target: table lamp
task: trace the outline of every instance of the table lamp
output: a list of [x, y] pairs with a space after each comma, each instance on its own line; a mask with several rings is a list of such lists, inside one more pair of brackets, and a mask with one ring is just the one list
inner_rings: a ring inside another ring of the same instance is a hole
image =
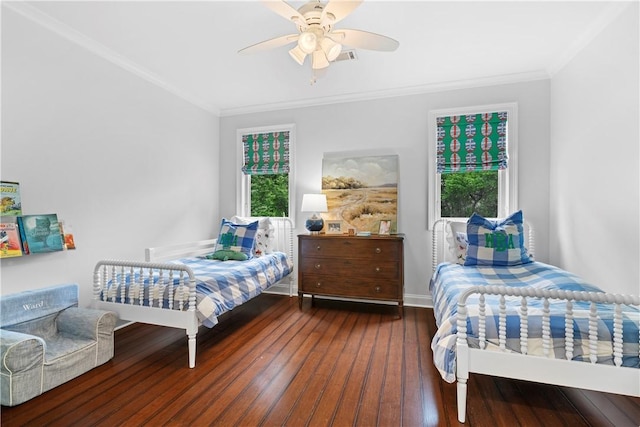
[[304, 194], [303, 197], [301, 211], [304, 212], [311, 212], [312, 216], [306, 220], [305, 227], [311, 233], [317, 233], [323, 228], [324, 224], [322, 217], [318, 216], [319, 212], [328, 212], [326, 194]]

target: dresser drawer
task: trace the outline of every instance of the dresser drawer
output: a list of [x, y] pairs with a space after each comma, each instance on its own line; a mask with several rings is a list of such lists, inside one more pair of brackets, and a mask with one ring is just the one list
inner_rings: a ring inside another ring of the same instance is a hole
[[341, 276], [353, 276], [363, 278], [368, 278], [390, 280], [399, 279], [400, 273], [400, 266], [398, 261], [378, 259], [370, 260], [366, 259], [348, 258], [331, 258], [307, 257], [298, 261], [299, 267], [303, 273], [308, 274], [330, 275]]
[[339, 276], [332, 277], [316, 275], [302, 273], [303, 278], [302, 285], [302, 291], [319, 295], [340, 296], [355, 298], [391, 300], [401, 300], [402, 289], [401, 285], [397, 282], [392, 281], [382, 282], [370, 279], [362, 279], [338, 277]]
[[338, 257], [348, 256], [350, 258], [357, 258], [374, 259], [378, 257], [386, 259], [399, 259], [401, 243], [395, 240], [375, 239], [369, 239], [360, 237], [352, 238], [339, 238], [323, 237], [325, 238], [307, 239], [300, 242], [300, 253], [305, 256]]

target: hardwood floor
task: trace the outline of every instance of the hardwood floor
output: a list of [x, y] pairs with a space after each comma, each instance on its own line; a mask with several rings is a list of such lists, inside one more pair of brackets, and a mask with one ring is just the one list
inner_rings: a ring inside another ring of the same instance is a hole
[[[1, 407], [2, 426], [135, 426], [144, 425], [193, 426], [208, 425], [231, 426], [323, 426], [440, 426], [457, 425], [455, 385], [442, 382], [431, 360], [430, 340], [435, 328], [432, 310], [406, 307], [403, 319], [397, 319], [395, 306], [317, 300], [316, 307], [311, 308], [309, 299], [305, 299], [302, 311], [298, 310], [297, 298], [264, 294], [234, 311], [213, 329], [200, 328], [196, 369], [188, 369], [185, 331], [139, 324], [116, 331], [116, 354], [113, 360], [82, 376], [17, 407]], [[467, 426], [640, 426], [640, 399], [475, 375], [469, 379]]]

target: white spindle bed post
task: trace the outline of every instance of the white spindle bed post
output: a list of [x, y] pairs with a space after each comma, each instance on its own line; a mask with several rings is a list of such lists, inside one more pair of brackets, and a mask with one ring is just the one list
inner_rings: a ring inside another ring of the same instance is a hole
[[526, 355], [528, 352], [528, 315], [527, 300], [525, 296], [521, 296], [521, 305], [520, 309], [521, 313], [520, 324], [520, 341], [521, 353]]
[[573, 360], [574, 345], [573, 343], [574, 339], [573, 322], [573, 304], [571, 299], [568, 299], [566, 303], [565, 320], [565, 348], [566, 360]]
[[194, 369], [196, 358], [196, 337], [198, 329], [198, 323], [196, 313], [196, 281], [194, 276], [190, 276], [189, 285], [189, 305], [187, 311], [191, 312], [190, 321], [186, 329], [188, 338], [189, 358], [189, 367]]
[[596, 304], [593, 300], [590, 304], [589, 327], [589, 342], [590, 362], [594, 364], [597, 362], [597, 350], [598, 342], [597, 327], [598, 319], [597, 321], [598, 314]]
[[458, 302], [457, 330], [456, 353], [457, 396], [458, 421], [464, 424], [466, 416], [466, 407], [467, 383], [469, 375], [468, 366], [468, 346], [466, 338], [466, 331], [467, 327], [466, 322], [466, 307], [464, 302]]
[[552, 346], [552, 339], [550, 331], [550, 317], [549, 300], [546, 295], [543, 299], [543, 310], [542, 325], [543, 347], [543, 353], [544, 357], [549, 357]]
[[622, 334], [623, 330], [622, 325], [622, 311], [620, 303], [616, 303], [614, 310], [614, 322], [613, 329], [614, 333], [613, 342], [613, 346], [614, 362], [615, 366], [620, 367], [622, 364], [623, 338]]

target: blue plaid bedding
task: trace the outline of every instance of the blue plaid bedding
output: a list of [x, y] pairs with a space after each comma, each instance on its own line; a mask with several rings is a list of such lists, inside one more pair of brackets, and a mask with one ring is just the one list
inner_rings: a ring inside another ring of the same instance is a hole
[[[293, 271], [293, 265], [284, 253], [276, 252], [243, 261], [226, 261], [212, 260], [201, 257], [182, 258], [170, 262], [185, 265], [191, 268], [196, 278], [196, 311], [200, 323], [210, 328], [218, 324], [218, 316], [242, 304], [258, 295], [288, 275]], [[121, 303], [121, 283], [125, 283], [127, 294], [124, 303], [137, 305], [140, 295], [139, 274], [136, 270], [132, 278], [127, 272], [121, 279], [118, 273], [117, 287], [111, 280], [103, 292], [103, 298]], [[162, 286], [162, 290], [155, 286], [150, 289], [149, 282], [159, 283], [159, 272], [155, 270], [152, 280], [144, 277], [144, 289], [142, 305], [149, 305], [149, 293], [153, 294], [151, 299], [157, 304], [160, 291], [163, 296], [163, 308], [169, 309], [169, 286]], [[178, 286], [180, 278], [176, 275], [173, 280], [174, 286], [173, 309], [186, 310], [187, 306], [181, 307], [179, 301], [187, 302], [189, 289], [185, 286]]]
[[196, 293], [198, 317], [202, 324], [210, 328], [218, 323], [217, 317], [253, 298], [289, 274], [293, 271], [293, 265], [284, 253], [277, 252], [243, 261], [221, 261], [205, 259], [201, 257], [184, 258], [172, 262], [186, 265], [191, 268], [197, 279]]
[[[438, 266], [430, 284], [433, 300], [437, 331], [432, 340], [434, 363], [445, 382], [455, 382], [456, 364], [457, 303], [460, 294], [470, 286], [499, 285], [519, 287], [527, 286], [545, 290], [562, 290], [598, 292], [602, 290], [559, 268], [538, 262], [509, 267], [467, 267], [457, 264], [443, 263]], [[638, 352], [640, 313], [636, 307], [623, 306], [623, 366], [640, 367]], [[590, 303], [573, 302], [574, 343], [573, 360], [589, 360], [588, 326]], [[612, 364], [613, 305], [598, 304], [598, 363]], [[565, 301], [549, 300], [551, 315], [552, 357], [565, 359]], [[542, 356], [542, 300], [528, 298], [528, 354]], [[520, 352], [520, 311], [521, 298], [506, 296], [507, 328], [506, 350], [512, 352]], [[489, 349], [498, 347], [499, 296], [485, 295], [486, 337]], [[478, 347], [478, 295], [472, 295], [467, 300], [467, 330], [469, 346]]]

